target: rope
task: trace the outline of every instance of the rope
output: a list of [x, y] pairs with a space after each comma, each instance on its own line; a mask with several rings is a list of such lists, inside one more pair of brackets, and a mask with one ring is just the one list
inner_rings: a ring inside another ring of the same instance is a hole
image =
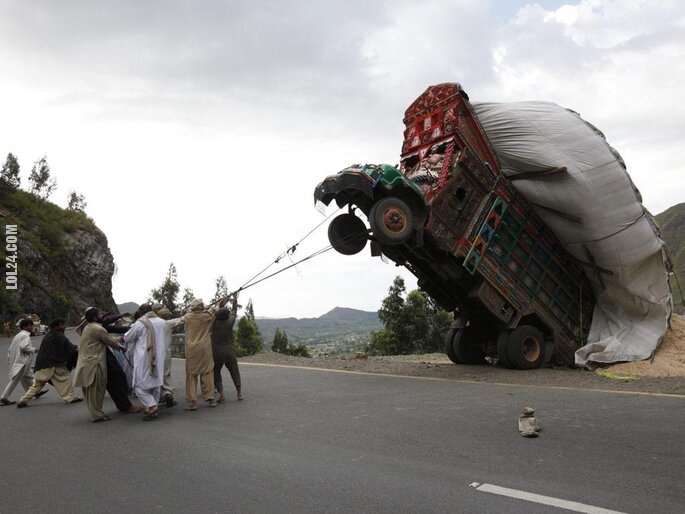
[[[289, 269], [297, 265], [320, 255], [332, 249], [335, 245], [331, 244], [322, 248], [303, 258], [289, 265], [284, 268], [253, 282], [248, 282], [236, 291], [229, 294], [233, 294], [253, 286]], [[360, 237], [359, 233], [355, 234], [351, 234], [334, 242], [336, 244], [340, 244], [355, 238]]]
[[316, 230], [327, 221], [341, 209], [338, 208], [321, 222], [317, 225], [296, 243], [288, 248], [286, 251], [277, 256], [275, 260], [245, 282], [236, 292], [240, 291], [246, 288], [247, 284], [249, 284], [255, 279], [265, 272], [272, 266], [279, 263], [285, 257], [294, 253], [299, 245]]
[[241, 286], [237, 292], [244, 290], [268, 279], [301, 263], [311, 259], [328, 251], [334, 247], [330, 245], [315, 252], [304, 258], [289, 265], [284, 268], [262, 278], [254, 282]]
[[[292, 263], [284, 268], [267, 276], [255, 281], [255, 279], [264, 273], [272, 266], [278, 263], [287, 256], [291, 256], [296, 250], [299, 245], [316, 230], [338, 212], [341, 208], [339, 207], [318, 224], [306, 234], [296, 243], [288, 248], [285, 252], [281, 253], [276, 259], [248, 280], [236, 290], [231, 292], [226, 296], [230, 297], [242, 291], [274, 276], [295, 266], [301, 263], [311, 259], [328, 251], [334, 247], [329, 245], [321, 249], [298, 261]], [[358, 234], [353, 234], [336, 242], [341, 243], [350, 238], [358, 237]], [[213, 305], [220, 302], [222, 299], [218, 299], [208, 305]]]

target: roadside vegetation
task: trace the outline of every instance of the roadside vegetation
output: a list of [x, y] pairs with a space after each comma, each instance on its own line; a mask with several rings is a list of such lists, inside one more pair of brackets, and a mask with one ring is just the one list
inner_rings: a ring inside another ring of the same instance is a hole
[[397, 355], [420, 354], [442, 352], [444, 347], [444, 335], [448, 331], [452, 318], [450, 313], [440, 308], [422, 291], [418, 289], [405, 294], [406, 290], [404, 280], [398, 275], [389, 289], [389, 294], [383, 301], [378, 314], [385, 327], [379, 331], [371, 333], [371, 341], [367, 350], [369, 355], [375, 356], [382, 355]]

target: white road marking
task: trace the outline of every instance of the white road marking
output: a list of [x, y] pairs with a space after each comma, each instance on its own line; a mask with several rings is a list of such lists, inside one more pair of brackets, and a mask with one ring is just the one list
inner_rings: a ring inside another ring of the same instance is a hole
[[474, 482], [469, 485], [479, 491], [518, 499], [551, 506], [582, 513], [593, 514], [625, 514], [620, 512], [590, 505], [527, 492], [498, 486], [491, 484]]

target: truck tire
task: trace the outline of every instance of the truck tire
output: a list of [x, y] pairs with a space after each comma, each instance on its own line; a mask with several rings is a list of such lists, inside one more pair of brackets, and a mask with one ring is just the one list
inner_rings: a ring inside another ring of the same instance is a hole
[[504, 329], [499, 334], [497, 340], [497, 352], [499, 359], [499, 363], [505, 368], [509, 369], [513, 368], [513, 364], [509, 358], [508, 351], [508, 341], [511, 331]]
[[461, 329], [457, 329], [453, 338], [452, 348], [457, 364], [483, 364], [485, 355], [482, 347], [477, 341], [475, 331], [469, 327]]
[[541, 331], [534, 327], [529, 325], [522, 325], [513, 330], [509, 336], [507, 341], [508, 351], [508, 357], [512, 365], [516, 369], [535, 369], [541, 367], [544, 362], [545, 354], [545, 344], [544, 337]]
[[328, 230], [328, 234], [329, 242], [336, 251], [344, 255], [353, 255], [361, 252], [366, 245], [368, 237], [368, 230], [363, 220], [351, 213], [345, 213], [334, 218], [329, 225]]
[[454, 328], [447, 331], [445, 338], [445, 353], [452, 362], [456, 364], [459, 364], [454, 353], [453, 348], [453, 341], [455, 334], [459, 329], [454, 329]]
[[369, 221], [374, 235], [381, 243], [391, 245], [397, 245], [406, 242], [411, 236], [413, 232], [414, 215], [409, 206], [406, 202], [399, 198], [393, 197], [387, 197], [381, 199], [373, 205], [369, 213]]

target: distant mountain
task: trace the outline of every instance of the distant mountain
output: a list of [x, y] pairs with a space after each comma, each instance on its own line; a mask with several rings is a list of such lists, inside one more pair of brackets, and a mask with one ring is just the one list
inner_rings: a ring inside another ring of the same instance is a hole
[[380, 323], [377, 312], [373, 312], [341, 307], [335, 307], [330, 311], [320, 316], [318, 319], [334, 322], [351, 322], [374, 323]]
[[118, 309], [120, 313], [128, 312], [133, 313], [134, 313], [138, 310], [139, 306], [140, 305], [134, 302], [125, 302], [121, 304], [117, 304]]
[[376, 313], [350, 308], [337, 307], [317, 318], [283, 318], [277, 319], [257, 318], [256, 322], [264, 339], [266, 349], [270, 348], [276, 329], [280, 329], [285, 331], [290, 342], [297, 343], [304, 343], [311, 346], [346, 342], [362, 344], [369, 339], [371, 331], [381, 329], [382, 325]]
[[678, 282], [683, 295], [685, 297], [685, 203], [680, 203], [655, 216], [660, 228], [662, 237], [668, 248], [672, 259], [677, 280], [672, 279], [671, 284], [675, 304], [680, 306], [681, 312], [683, 308], [683, 303], [681, 297], [681, 292], [678, 288]]

